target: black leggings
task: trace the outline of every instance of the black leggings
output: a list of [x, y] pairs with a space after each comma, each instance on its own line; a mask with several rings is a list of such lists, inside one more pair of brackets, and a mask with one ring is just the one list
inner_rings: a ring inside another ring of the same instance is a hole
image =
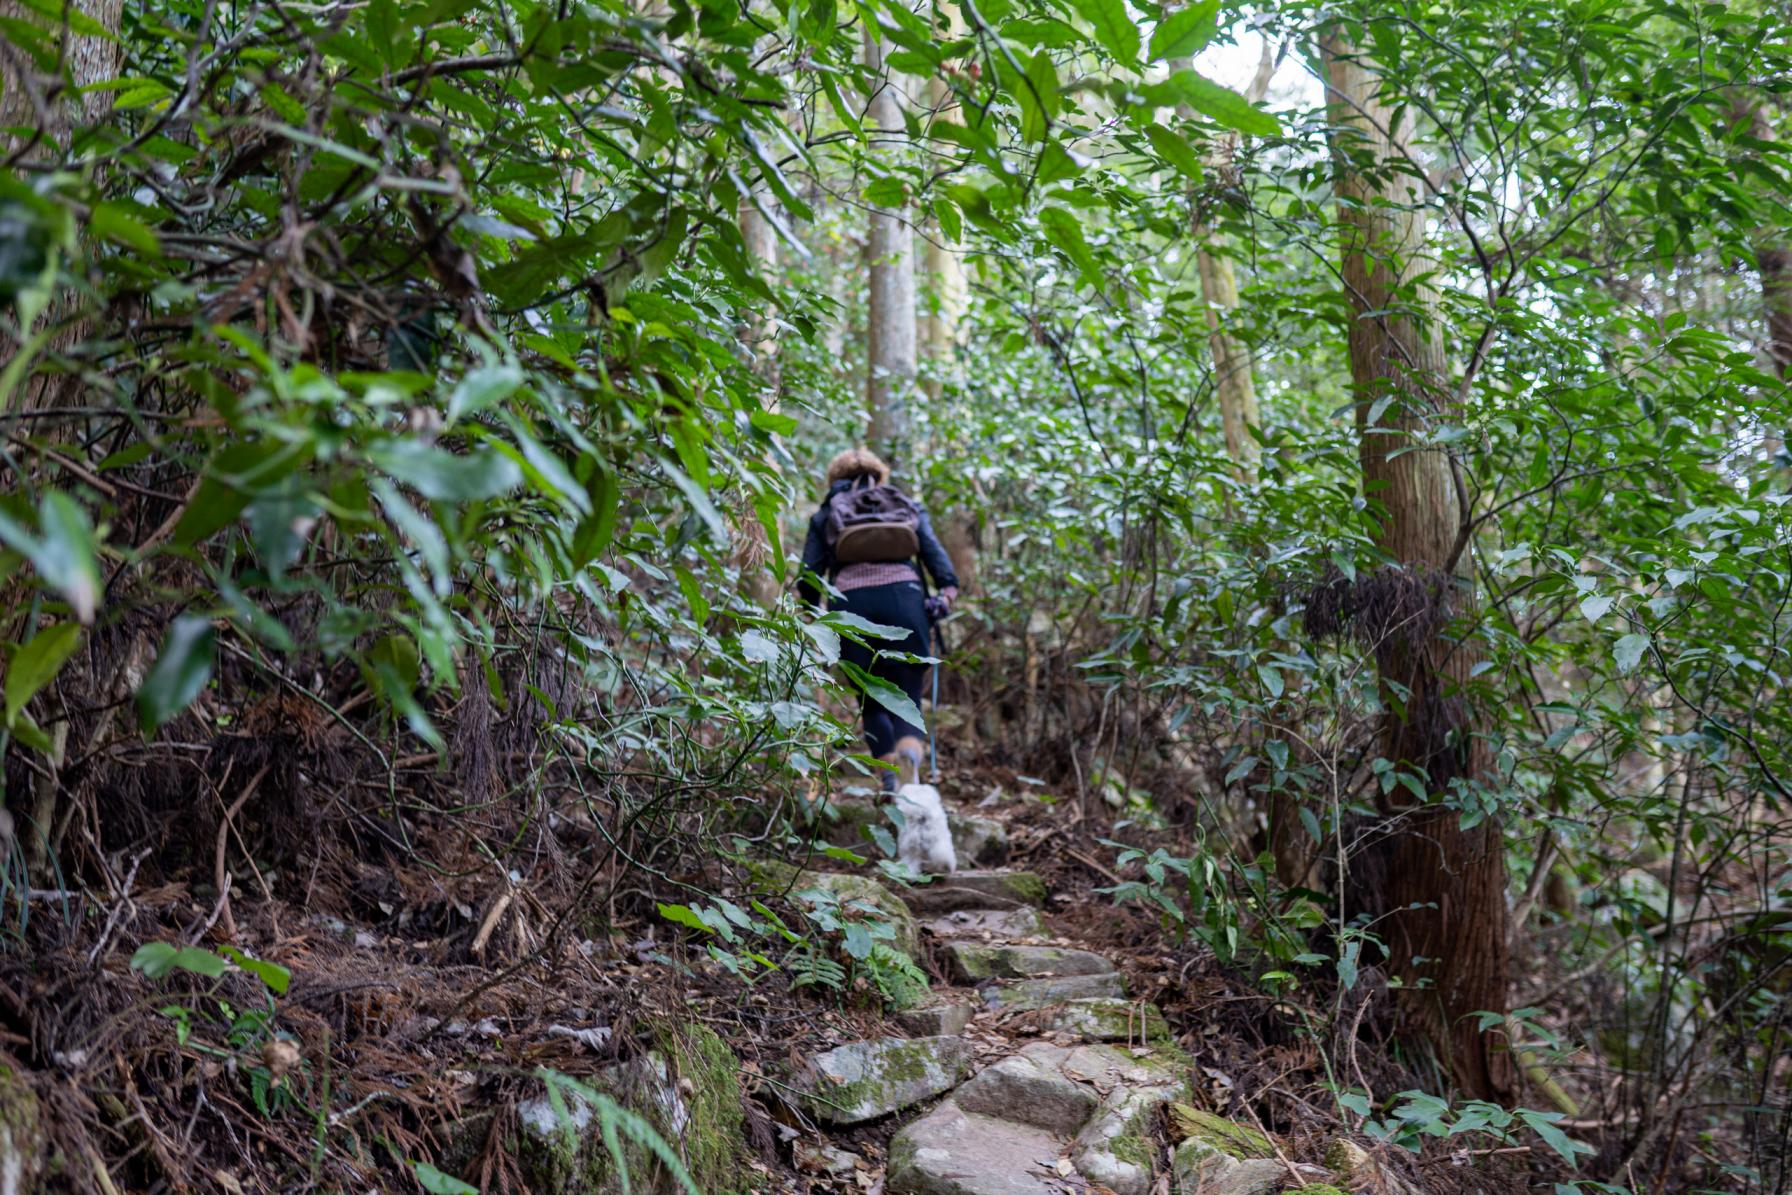
[[[832, 609], [848, 611], [875, 623], [910, 630], [905, 640], [871, 640], [871, 648], [842, 638], [842, 659], [899, 687], [919, 709], [928, 666], [884, 657], [873, 660], [875, 650], [900, 651], [923, 656], [931, 654], [922, 587], [917, 581], [846, 590], [843, 599], [832, 602]], [[904, 721], [868, 695], [863, 696], [861, 710], [865, 736], [871, 755], [881, 757], [891, 753], [899, 737], [910, 736], [926, 739], [927, 730]]]

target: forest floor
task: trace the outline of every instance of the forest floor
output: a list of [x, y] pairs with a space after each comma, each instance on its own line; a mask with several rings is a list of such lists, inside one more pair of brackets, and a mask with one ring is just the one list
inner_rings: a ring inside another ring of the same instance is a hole
[[[739, 1059], [745, 1127], [763, 1190], [881, 1192], [893, 1133], [927, 1104], [843, 1130], [817, 1125], [793, 1094], [810, 1059], [838, 1045], [903, 1034], [866, 987], [839, 993], [794, 988], [778, 973], [748, 985], [687, 945], [663, 919], [620, 917], [621, 930], [597, 939], [549, 910], [527, 885], [417, 866], [317, 869], [303, 906], [241, 886], [229, 911], [211, 887], [174, 881], [134, 890], [96, 917], [35, 966], [6, 965], [0, 992], [32, 1035], [7, 1034], [10, 1053], [56, 1059], [56, 1072], [27, 1074], [63, 1158], [107, 1162], [129, 1190], [282, 1190], [307, 1173], [314, 1189], [387, 1188], [395, 1171], [434, 1158], [486, 1193], [528, 1189], [511, 1149], [521, 1104], [541, 1090], [538, 1067], [588, 1079], [638, 1052], [650, 1026], [672, 1020], [709, 1026]], [[1358, 1081], [1383, 1094], [1410, 1084], [1391, 1046], [1389, 1011], [1370, 978], [1360, 1004], [1340, 1008], [1323, 992], [1270, 997], [1198, 945], [1176, 945], [1148, 910], [1112, 902], [1114, 814], [1098, 803], [1090, 814], [1006, 769], [955, 770], [939, 780], [948, 803], [1004, 823], [1007, 867], [1038, 873], [1047, 891], [1035, 945], [1093, 952], [1113, 962], [1140, 1012], [1154, 1004], [1192, 1069], [1191, 1104], [1271, 1135], [1285, 1163], [1318, 1167], [1328, 1142], [1348, 1133], [1327, 1083], [1331, 1060], [1348, 1058]], [[1553, 1170], [1548, 1159], [1429, 1150], [1421, 1157], [1367, 1142], [1387, 1172], [1426, 1192], [1517, 1190]], [[978, 1008], [964, 1035], [980, 1068], [1036, 1044], [1067, 1045], [1076, 1037], [1031, 1011], [987, 1007], [954, 978], [945, 940], [925, 934], [922, 960], [940, 996], [960, 996]], [[291, 989], [274, 997], [250, 975], [171, 975], [149, 996], [129, 960], [143, 941], [224, 943], [227, 923], [232, 945], [291, 971]], [[258, 1047], [265, 1064], [245, 1083], [239, 1069]], [[275, 1032], [298, 1051], [283, 1057]]]

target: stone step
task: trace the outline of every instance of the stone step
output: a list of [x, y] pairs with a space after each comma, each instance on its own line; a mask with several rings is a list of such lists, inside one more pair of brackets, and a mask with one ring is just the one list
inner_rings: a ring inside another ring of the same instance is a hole
[[890, 1195], [1036, 1195], [1104, 1191], [1119, 1195], [1152, 1195], [1159, 1183], [1157, 1124], [1165, 1102], [1187, 1098], [1186, 1058], [1140, 1058], [1110, 1046], [1089, 1045], [1071, 1048], [1035, 1043], [986, 1068], [933, 1110], [899, 1131], [891, 1142], [886, 1182]]
[[1021, 903], [1042, 906], [1048, 891], [1043, 881], [1035, 872], [1007, 869], [958, 870], [950, 879], [951, 886]]
[[952, 1036], [962, 1034], [968, 1026], [976, 1006], [971, 1000], [962, 999], [939, 998], [919, 1007], [894, 1013], [894, 1019], [905, 1031], [915, 1037]]
[[939, 938], [979, 937], [984, 936], [1006, 941], [1042, 936], [1046, 933], [1046, 927], [1038, 911], [1030, 905], [1009, 909], [960, 909], [923, 922], [923, 927]]
[[915, 885], [902, 890], [901, 898], [916, 916], [932, 918], [958, 912], [1007, 912], [1033, 908], [1027, 902], [983, 893], [971, 888], [961, 888], [937, 881], [923, 885]]
[[1162, 1012], [1156, 1006], [1123, 999], [1097, 997], [1071, 1000], [1039, 1011], [1035, 1025], [1044, 1033], [1070, 1033], [1095, 1041], [1120, 1041], [1144, 1043], [1167, 1042], [1172, 1038]]
[[985, 870], [972, 869], [959, 871], [934, 883], [914, 886], [903, 893], [903, 898], [918, 915], [933, 916], [964, 910], [1006, 910], [1043, 905], [1046, 895], [1044, 883], [1036, 873], [1003, 869]]
[[1045, 946], [1011, 945], [990, 945], [952, 940], [946, 944], [946, 950], [952, 973], [957, 980], [970, 983], [991, 979], [1025, 979], [1046, 976], [1080, 976], [1105, 974], [1116, 969], [1108, 959], [1092, 952]]
[[974, 1062], [974, 1051], [966, 1039], [955, 1035], [913, 1038], [882, 1038], [845, 1044], [811, 1058], [809, 1075], [800, 1076], [810, 1112], [819, 1120], [836, 1125], [852, 1125], [877, 1118], [949, 1091], [964, 1079]]
[[885, 1189], [892, 1195], [1060, 1195], [1068, 1189], [1055, 1167], [1064, 1147], [1060, 1139], [1046, 1130], [967, 1111], [948, 1099], [927, 1115], [900, 1130], [890, 1144]]
[[1110, 971], [1098, 974], [1061, 976], [1018, 980], [992, 984], [982, 990], [985, 1002], [992, 1007], [1007, 1009], [1039, 1009], [1079, 999], [1100, 998], [1119, 999], [1125, 996], [1124, 978], [1117, 972]]

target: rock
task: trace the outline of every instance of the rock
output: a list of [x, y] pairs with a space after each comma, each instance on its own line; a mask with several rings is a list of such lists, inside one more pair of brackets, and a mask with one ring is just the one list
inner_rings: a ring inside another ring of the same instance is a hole
[[0, 1195], [23, 1195], [37, 1191], [46, 1163], [46, 1141], [40, 1124], [39, 1105], [35, 1092], [11, 1068], [0, 1066]]
[[986, 867], [1004, 862], [1008, 851], [1007, 826], [998, 819], [972, 814], [964, 814], [948, 809], [948, 823], [959, 867]]
[[1340, 1185], [1349, 1189], [1375, 1192], [1379, 1195], [1424, 1195], [1419, 1188], [1384, 1165], [1369, 1150], [1346, 1138], [1336, 1138], [1328, 1145], [1323, 1156], [1326, 1167], [1338, 1178]]
[[861, 1155], [824, 1143], [814, 1143], [800, 1140], [793, 1143], [793, 1158], [799, 1169], [815, 1173], [827, 1174], [839, 1178], [848, 1178], [855, 1174], [863, 1162]]
[[1141, 1056], [1129, 1050], [1107, 1044], [1091, 1044], [1064, 1048], [1038, 1041], [1024, 1048], [1021, 1053], [1031, 1056], [1054, 1059], [1053, 1064], [1067, 1077], [1092, 1084], [1101, 1091], [1109, 1091], [1122, 1084], [1178, 1089], [1178, 1097], [1188, 1069], [1188, 1060], [1179, 1051], [1169, 1050], [1151, 1052]]
[[1075, 1135], [1097, 1110], [1100, 1101], [1092, 1088], [1064, 1077], [1053, 1066], [1023, 1055], [1013, 1055], [983, 1069], [952, 1097], [965, 1111], [1023, 1123], [1066, 1138]]
[[915, 886], [904, 890], [902, 898], [917, 915], [933, 917], [960, 911], [1011, 911], [1032, 907], [1028, 902], [998, 895], [992, 895], [973, 888], [962, 888], [947, 884], [935, 883]]
[[1198, 1139], [1191, 1138], [1176, 1149], [1172, 1158], [1173, 1189], [1177, 1195], [1272, 1195], [1281, 1190], [1288, 1178], [1287, 1170], [1278, 1161], [1262, 1159], [1238, 1160], [1212, 1150]]
[[916, 1038], [884, 1038], [846, 1044], [816, 1056], [810, 1061], [814, 1074], [807, 1084], [809, 1109], [818, 1119], [837, 1125], [850, 1125], [880, 1117], [948, 1091], [961, 1081], [974, 1061], [972, 1047], [962, 1038], [954, 1035]]
[[1149, 1195], [1155, 1177], [1157, 1146], [1153, 1128], [1159, 1108], [1176, 1093], [1169, 1087], [1119, 1088], [1104, 1101], [1098, 1114], [1077, 1134], [1071, 1158], [1079, 1173], [1092, 1182], [1109, 1188], [1118, 1195]]
[[892, 1195], [1058, 1195], [1066, 1189], [1052, 1166], [1063, 1150], [1060, 1141], [1046, 1130], [967, 1112], [950, 1098], [925, 1116], [900, 1130], [890, 1143], [885, 1189]]
[[988, 936], [1004, 940], [1013, 940], [1045, 935], [1046, 928], [1038, 911], [1029, 905], [1009, 909], [963, 909], [947, 913], [923, 923], [923, 928], [941, 938]]
[[1069, 1001], [1041, 1011], [1036, 1024], [1042, 1032], [1057, 1032], [1075, 1034], [1096, 1041], [1122, 1041], [1144, 1043], [1168, 1043], [1171, 1039], [1169, 1029], [1162, 1014], [1155, 1005], [1110, 998], [1089, 998]]
[[1108, 959], [1092, 952], [1041, 946], [1013, 945], [988, 945], [965, 942], [950, 942], [946, 948], [952, 972], [957, 980], [969, 983], [995, 978], [1030, 978], [1052, 975], [1095, 975], [1113, 971], [1114, 967]]
[[1208, 1112], [1195, 1109], [1185, 1104], [1177, 1104], [1170, 1112], [1179, 1137], [1200, 1139], [1216, 1150], [1238, 1159], [1262, 1159], [1274, 1157], [1275, 1151], [1269, 1139], [1259, 1130]]
[[1046, 896], [1046, 885], [1036, 873], [1003, 869], [983, 870], [961, 870], [951, 876], [951, 886], [1018, 903], [1043, 906]]
[[761, 863], [753, 868], [762, 886], [777, 893], [789, 892], [794, 898], [806, 891], [815, 890], [832, 897], [845, 907], [858, 902], [865, 907], [859, 911], [860, 915], [875, 915], [895, 926], [895, 936], [891, 944], [913, 959], [920, 957], [920, 927], [907, 903], [889, 888], [872, 878], [853, 874], [801, 871], [779, 864]]
[[[743, 1158], [747, 1152], [738, 1076], [739, 1061], [712, 1031], [699, 1025], [665, 1025], [655, 1032], [655, 1049], [638, 1059], [602, 1070], [582, 1082], [642, 1117], [679, 1155], [684, 1166], [702, 1191], [740, 1191]], [[561, 1089], [562, 1117], [546, 1092], [520, 1102], [517, 1110], [522, 1129], [516, 1160], [530, 1190], [545, 1195], [604, 1195], [622, 1189], [594, 1107], [574, 1090]], [[672, 1189], [670, 1176], [647, 1148], [624, 1136], [624, 1156], [636, 1190]], [[472, 1163], [486, 1136], [476, 1129], [458, 1157], [445, 1157], [450, 1173]]]
[[1171, 1121], [1176, 1133], [1187, 1135], [1172, 1154], [1172, 1171], [1177, 1195], [1272, 1195], [1288, 1184], [1288, 1170], [1274, 1158], [1270, 1141], [1256, 1129], [1178, 1103], [1171, 1108]]
[[968, 1026], [974, 1010], [970, 1001], [941, 1000], [930, 1004], [896, 1013], [894, 1020], [907, 1032], [916, 1037], [955, 1036], [963, 1033]]
[[1118, 972], [1019, 980], [987, 987], [983, 991], [984, 998], [990, 1006], [1008, 1009], [1036, 1009], [1073, 1000], [1092, 998], [1118, 999], [1125, 996], [1124, 980]]
[[875, 849], [867, 828], [876, 825], [884, 825], [894, 835], [894, 828], [884, 816], [879, 806], [869, 799], [844, 797], [833, 801], [833, 818], [823, 821], [820, 829], [821, 835], [829, 845], [850, 848], [860, 854]]

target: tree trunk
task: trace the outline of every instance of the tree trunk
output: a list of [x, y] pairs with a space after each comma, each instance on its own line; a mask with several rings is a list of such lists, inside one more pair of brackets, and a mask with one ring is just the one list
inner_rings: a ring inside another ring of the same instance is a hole
[[[759, 604], [768, 607], [778, 602], [779, 590], [775, 575], [764, 567], [771, 542], [748, 492], [744, 492], [736, 523], [733, 559], [743, 590]], [[762, 404], [768, 412], [777, 413], [781, 405], [781, 371], [778, 351], [776, 313], [769, 306], [749, 315], [739, 335], [763, 384]], [[748, 195], [739, 201], [738, 220], [748, 257], [763, 275], [773, 276], [778, 264], [778, 248], [775, 230]], [[764, 462], [774, 473], [780, 471], [776, 459], [768, 453]]]
[[[1382, 751], [1403, 771], [1418, 772], [1433, 796], [1489, 775], [1488, 748], [1477, 734], [1464, 688], [1477, 657], [1471, 641], [1453, 639], [1450, 628], [1474, 625], [1473, 579], [1460, 563], [1465, 512], [1452, 461], [1442, 452], [1415, 447], [1414, 436], [1451, 401], [1433, 294], [1411, 280], [1426, 268], [1423, 212], [1411, 176], [1389, 166], [1408, 157], [1404, 132], [1369, 66], [1334, 30], [1324, 38], [1345, 287], [1352, 315], [1348, 339], [1365, 494], [1383, 507], [1376, 542], [1396, 564], [1359, 584], [1357, 632], [1374, 649], [1386, 707]], [[1461, 1090], [1476, 1098], [1509, 1100], [1514, 1080], [1510, 1057], [1477, 1028], [1474, 1012], [1506, 1012], [1508, 951], [1506, 883], [1501, 831], [1493, 818], [1464, 832], [1457, 809], [1409, 802], [1398, 784], [1380, 799], [1387, 844], [1372, 866], [1352, 869], [1353, 903], [1384, 914], [1391, 965], [1405, 982], [1403, 1008], [1435, 1045]]]
[[[33, 131], [26, 136], [0, 135], [0, 158], [20, 154], [25, 163], [49, 165], [66, 157], [74, 128], [105, 116], [113, 100], [111, 91], [85, 91], [88, 86], [117, 76], [122, 48], [115, 39], [76, 35], [15, 0], [0, 0], [0, 16], [47, 30], [64, 41], [63, 60], [67, 76], [42, 74], [24, 50], [0, 37], [0, 128], [23, 127]], [[28, 875], [34, 885], [53, 886], [57, 874], [50, 862], [58, 844], [52, 838], [62, 786], [61, 771], [70, 730], [71, 711], [59, 708], [54, 717], [43, 718], [53, 747], [33, 788], [25, 845]], [[76, 371], [29, 371], [18, 402], [22, 412], [69, 406], [79, 399], [82, 382]], [[58, 357], [88, 339], [88, 319], [71, 317], [79, 301], [64, 296], [54, 299], [36, 321], [35, 329], [63, 322], [38, 350], [39, 357]], [[122, 0], [70, 0], [70, 6], [116, 34], [121, 18]], [[19, 344], [0, 343], [0, 359], [9, 359], [30, 337], [22, 330]], [[39, 701], [53, 700], [48, 692]]]
[[[916, 371], [916, 299], [911, 229], [902, 210], [877, 208], [870, 213], [868, 245], [869, 287], [867, 392], [870, 444], [898, 474], [909, 466], [911, 431], [908, 406]], [[883, 68], [883, 48], [874, 34], [866, 33], [865, 60], [878, 80], [866, 121], [875, 138], [900, 137], [904, 131], [901, 96], [896, 76]]]
[[1205, 301], [1211, 353], [1227, 451], [1240, 481], [1255, 485], [1260, 447], [1252, 431], [1261, 425], [1252, 372], [1252, 362], [1248, 349], [1224, 328], [1224, 315], [1238, 305], [1237, 285], [1231, 260], [1215, 251], [1223, 237], [1205, 224], [1195, 225], [1197, 267]]
[[[111, 91], [69, 91], [60, 76], [43, 74], [20, 48], [0, 40], [0, 127], [23, 126], [37, 132], [36, 145], [25, 157], [30, 162], [58, 159], [67, 147], [68, 136], [77, 124], [103, 116], [113, 100]], [[116, 76], [120, 61], [121, 45], [114, 39], [66, 34], [65, 66], [77, 90]], [[71, 0], [71, 7], [116, 34], [122, 10], [122, 0]], [[58, 23], [14, 0], [0, 0], [0, 16], [54, 32]], [[8, 137], [1, 142], [8, 157], [30, 138]]]

